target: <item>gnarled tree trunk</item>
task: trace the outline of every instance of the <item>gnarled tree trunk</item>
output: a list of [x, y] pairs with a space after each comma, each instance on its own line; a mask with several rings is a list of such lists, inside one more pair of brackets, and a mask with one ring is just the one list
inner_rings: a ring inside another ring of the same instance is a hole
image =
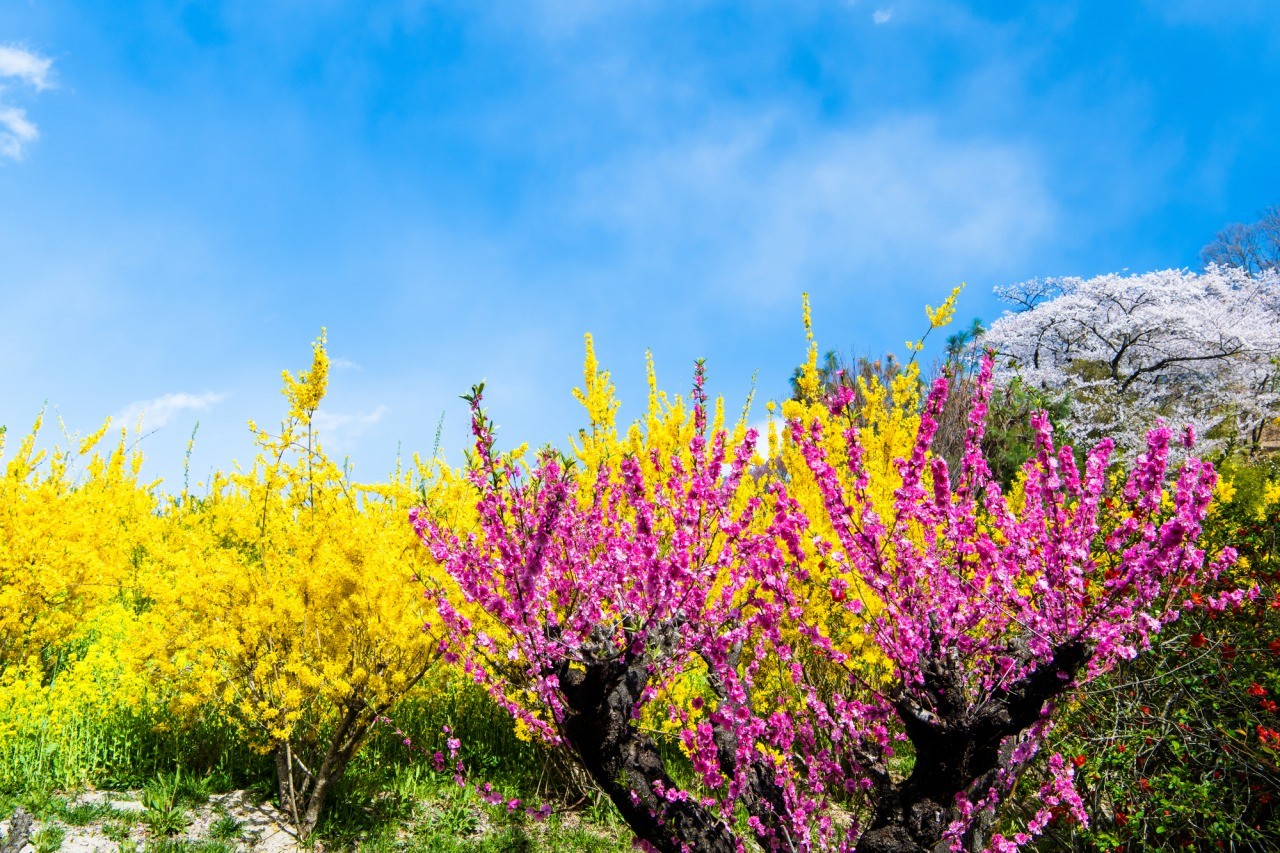
[[663, 853], [681, 853], [685, 846], [700, 853], [735, 853], [737, 839], [723, 820], [695, 801], [668, 801], [660, 792], [680, 790], [667, 774], [655, 742], [637, 729], [631, 714], [648, 680], [648, 659], [642, 656], [629, 661], [617, 660], [590, 663], [584, 668], [570, 667], [566, 661], [557, 675], [569, 709], [562, 724], [562, 732], [594, 780], [614, 804], [635, 835]]
[[[1011, 750], [1000, 748], [1004, 739], [1018, 737], [1040, 720], [1046, 705], [1070, 686], [1091, 652], [1081, 640], [1060, 645], [1051, 660], [1040, 665], [1007, 688], [995, 691], [980, 704], [971, 705], [964, 700], [959, 659], [936, 656], [927, 671], [924, 691], [932, 707], [926, 711], [912, 697], [900, 697], [895, 705], [915, 751], [915, 765], [907, 779], [881, 787], [871, 827], [857, 840], [856, 853], [928, 853], [949, 849], [941, 838], [949, 825], [959, 817], [954, 805], [959, 794], [964, 793], [972, 800], [985, 795], [1009, 760]], [[977, 820], [965, 840], [966, 850], [984, 850], [990, 828]]]

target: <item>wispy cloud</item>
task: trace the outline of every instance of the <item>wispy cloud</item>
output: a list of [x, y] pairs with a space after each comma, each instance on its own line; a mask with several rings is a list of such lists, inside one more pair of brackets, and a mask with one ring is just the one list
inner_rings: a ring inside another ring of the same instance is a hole
[[373, 410], [366, 413], [345, 413], [333, 412], [322, 409], [316, 411], [313, 417], [313, 422], [317, 432], [324, 442], [327, 449], [332, 452], [344, 452], [352, 447], [355, 441], [367, 430], [378, 423], [391, 411], [387, 405], [379, 405]]
[[873, 22], [877, 25], [883, 25], [890, 21], [893, 15], [893, 7], [887, 7], [873, 11], [872, 18]]
[[145, 428], [155, 429], [164, 427], [183, 411], [202, 411], [210, 408], [226, 399], [227, 395], [213, 392], [194, 394], [179, 392], [164, 395], [156, 399], [131, 403], [114, 416], [114, 420], [130, 425], [141, 419]]
[[6, 106], [0, 102], [0, 155], [15, 160], [22, 159], [26, 145], [36, 140], [39, 135], [37, 127], [27, 119], [24, 110]]
[[39, 137], [38, 127], [26, 116], [25, 110], [8, 104], [8, 81], [15, 81], [40, 91], [50, 87], [51, 60], [21, 48], [12, 46], [0, 46], [0, 156], [15, 160], [21, 159], [27, 146]]
[[665, 148], [636, 150], [583, 179], [579, 204], [584, 215], [609, 226], [630, 245], [639, 265], [675, 256], [712, 287], [764, 305], [810, 282], [861, 277], [869, 281], [895, 276], [939, 276], [946, 281], [964, 271], [975, 275], [1032, 252], [1051, 229], [1057, 210], [1035, 150], [1024, 146], [980, 137], [960, 138], [944, 133], [932, 117], [896, 118], [855, 130], [817, 130], [799, 144], [788, 137], [789, 115], [714, 122], [694, 135]]
[[49, 80], [53, 61], [21, 48], [10, 46], [0, 46], [0, 77], [15, 78], [32, 86], [38, 91], [51, 87]]

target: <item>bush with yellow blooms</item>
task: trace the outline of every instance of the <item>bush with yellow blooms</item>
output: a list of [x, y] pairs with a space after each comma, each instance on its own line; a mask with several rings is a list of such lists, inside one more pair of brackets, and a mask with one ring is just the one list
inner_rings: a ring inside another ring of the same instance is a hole
[[146, 685], [115, 651], [125, 645], [141, 605], [137, 583], [162, 528], [157, 499], [138, 480], [141, 457], [127, 447], [124, 433], [111, 452], [100, 449], [109, 425], [66, 449], [36, 450], [42, 416], [5, 466], [0, 482], [0, 784], [39, 775], [56, 777], [69, 762], [101, 761], [100, 750], [89, 734], [98, 719], [137, 710], [146, 693]]
[[169, 508], [162, 553], [148, 579], [147, 592], [154, 602], [145, 616], [145, 642], [156, 676], [172, 687], [176, 708], [201, 712], [212, 706], [233, 721], [256, 748], [273, 755], [281, 805], [303, 833], [313, 830], [335, 782], [340, 779], [373, 725], [421, 680], [435, 660], [438, 638], [429, 633], [418, 575], [431, 570], [430, 559], [415, 544], [404, 519], [409, 506], [423, 499], [411, 473], [400, 472], [380, 485], [359, 485], [322, 451], [312, 421], [326, 390], [328, 363], [324, 335], [315, 343], [312, 367], [295, 380], [286, 370], [283, 389], [290, 409], [277, 434], [251, 424], [259, 454], [249, 470], [215, 474], [205, 497], [183, 496]]

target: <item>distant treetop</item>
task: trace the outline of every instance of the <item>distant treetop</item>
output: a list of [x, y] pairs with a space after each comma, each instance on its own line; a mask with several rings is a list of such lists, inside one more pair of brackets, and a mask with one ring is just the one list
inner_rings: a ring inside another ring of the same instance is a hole
[[1212, 241], [1201, 250], [1201, 260], [1207, 266], [1218, 265], [1235, 267], [1254, 273], [1280, 268], [1280, 206], [1271, 206], [1266, 209], [1259, 220], [1249, 224], [1233, 223], [1220, 230]]

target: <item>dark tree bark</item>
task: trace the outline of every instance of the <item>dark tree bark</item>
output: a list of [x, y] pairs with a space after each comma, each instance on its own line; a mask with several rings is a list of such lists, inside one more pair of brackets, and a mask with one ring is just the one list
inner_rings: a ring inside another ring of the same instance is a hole
[[[915, 751], [915, 764], [908, 779], [882, 787], [870, 827], [857, 842], [856, 853], [928, 853], [939, 849], [945, 829], [959, 816], [953, 805], [962, 792], [972, 799], [983, 796], [995, 781], [997, 772], [1009, 759], [1008, 751], [1001, 751], [1002, 740], [1020, 735], [1040, 720], [1046, 705], [1069, 687], [1091, 653], [1083, 642], [1075, 641], [1058, 646], [1052, 659], [1037, 667], [1018, 681], [976, 705], [965, 703], [961, 680], [962, 664], [956, 655], [946, 658], [936, 654], [927, 672], [923, 692], [931, 707], [923, 708], [914, 697], [900, 696], [894, 704]], [[966, 849], [983, 849], [988, 826], [976, 825], [966, 840]]]
[[[563, 734], [593, 780], [608, 795], [637, 837], [663, 853], [679, 853], [686, 848], [701, 853], [735, 853], [740, 840], [720, 816], [695, 802], [667, 800], [657, 792], [678, 789], [666, 772], [655, 742], [637, 729], [631, 713], [649, 680], [649, 655], [604, 658], [577, 668], [564, 661], [556, 673], [569, 711], [562, 725]], [[769, 836], [783, 837], [784, 797], [767, 762], [759, 761], [746, 768], [746, 784], [738, 803], [759, 820], [763, 834], [756, 839], [764, 850], [772, 849]], [[713, 732], [720, 768], [727, 778], [734, 776], [738, 739], [732, 729], [717, 725]], [[670, 624], [650, 637], [651, 649], [658, 654], [678, 643], [679, 625]], [[724, 686], [713, 680], [712, 689], [725, 701]]]
[[569, 709], [562, 725], [562, 732], [590, 775], [615, 805], [635, 836], [663, 853], [681, 853], [685, 846], [700, 853], [735, 853], [737, 837], [720, 818], [695, 802], [671, 802], [660, 796], [658, 790], [680, 790], [666, 772], [655, 742], [636, 728], [631, 713], [648, 680], [648, 659], [643, 656], [637, 658], [594, 662], [581, 669], [563, 662], [557, 675]]
[[32, 817], [19, 805], [11, 816], [7, 835], [0, 835], [0, 853], [20, 853], [31, 841]]

